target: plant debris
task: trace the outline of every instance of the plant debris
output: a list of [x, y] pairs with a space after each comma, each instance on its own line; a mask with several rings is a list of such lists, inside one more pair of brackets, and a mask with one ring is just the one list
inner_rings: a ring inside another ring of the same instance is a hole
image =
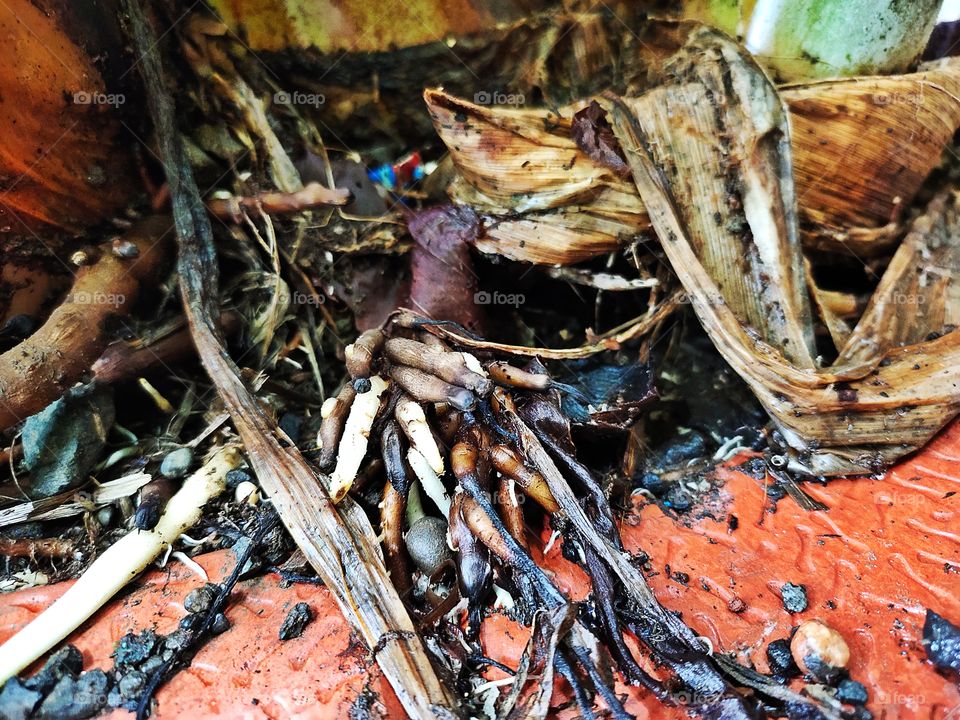
[[307, 624], [311, 622], [314, 618], [309, 605], [304, 602], [298, 602], [291, 609], [280, 628], [279, 633], [279, 640], [285, 641], [297, 638], [302, 634]]
[[[124, 708], [142, 717], [161, 712], [196, 655], [235, 643], [248, 625], [228, 608], [238, 581], [276, 572], [291, 589], [266, 637], [309, 654], [311, 636], [329, 635], [339, 607], [352, 633], [337, 662], [356, 674], [377, 665], [394, 693], [378, 694], [369, 675], [338, 714], [408, 713], [411, 717], [632, 717], [642, 710], [731, 720], [764, 717], [860, 720], [890, 714], [887, 695], [922, 677], [938, 702], [951, 699], [958, 644], [948, 579], [960, 571], [950, 550], [954, 474], [938, 462], [907, 476], [903, 462], [960, 413], [960, 166], [950, 154], [960, 122], [960, 63], [951, 58], [910, 65], [929, 28], [907, 31], [882, 76], [806, 80], [830, 52], [789, 62], [770, 55], [771, 8], [693, 3], [556, 8], [537, 2], [507, 24], [437, 35], [436, 8], [423, 6], [425, 34], [412, 47], [375, 45], [329, 58], [312, 37], [258, 56], [263, 19], [251, 17], [240, 44], [232, 28], [251, 8], [183, 8], [123, 0], [123, 45], [136, 55], [124, 76], [146, 102], [127, 105], [123, 127], [144, 139], [117, 161], [119, 179], [136, 163], [143, 191], [122, 212], [96, 226], [16, 196], [16, 216], [50, 224], [57, 241], [3, 238], [0, 274], [0, 549], [5, 559], [0, 593], [75, 578], [73, 586], [0, 646], [0, 717], [79, 717]], [[132, 622], [113, 649], [113, 668], [85, 668], [82, 624], [153, 562], [195, 579], [169, 629]], [[65, 167], [79, 167], [106, 196], [62, 203], [92, 212], [115, 204], [113, 183], [67, 132]], [[200, 555], [229, 545], [237, 560], [226, 579]], [[877, 530], [864, 535], [846, 505], [855, 496]], [[851, 625], [848, 594], [858, 582], [856, 608], [872, 617], [870, 628]], [[250, 696], [255, 713], [276, 714], [275, 699]], [[94, 64], [113, 71], [118, 56], [106, 49]], [[53, 653], [32, 677], [20, 674], [51, 649]], [[881, 565], [911, 587], [878, 580]], [[901, 654], [880, 668], [888, 644]]]

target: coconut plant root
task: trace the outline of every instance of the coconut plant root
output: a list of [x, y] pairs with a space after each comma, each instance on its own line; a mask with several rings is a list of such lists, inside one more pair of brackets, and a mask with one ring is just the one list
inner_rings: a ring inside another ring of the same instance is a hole
[[165, 218], [155, 217], [140, 221], [126, 233], [122, 241], [128, 255], [119, 255], [106, 248], [102, 249], [99, 256], [77, 270], [73, 285], [64, 301], [51, 314], [45, 323], [24, 341], [0, 356], [0, 429], [10, 428], [58, 398], [88, 372], [113, 338], [109, 331], [115, 321], [131, 315], [142, 289], [154, 287], [165, 264], [170, 246], [169, 223]]
[[[713, 3], [677, 3], [677, 18], [631, 17], [639, 34], [627, 35], [615, 9], [563, 10], [467, 37], [418, 38], [416, 46], [331, 60], [316, 48], [279, 47], [267, 59], [234, 40], [247, 2], [175, 16], [151, 0], [118, 0], [145, 107], [140, 170], [147, 196], [112, 223], [124, 232], [99, 248], [76, 239], [71, 288], [35, 332], [31, 322], [49, 309], [56, 281], [18, 256], [0, 294], [30, 311], [0, 327], [0, 550], [8, 566], [0, 591], [76, 577], [63, 596], [0, 644], [0, 718], [12, 696], [28, 716], [55, 717], [65, 689], [101, 683], [100, 709], [122, 707], [145, 719], [160, 710], [208, 640], [244, 623], [229, 603], [255, 603], [255, 583], [299, 585], [270, 636], [292, 648], [268, 657], [307, 676], [326, 647], [300, 644], [323, 597], [324, 640], [339, 609], [349, 628], [336, 662], [365, 682], [343, 715], [539, 720], [570, 715], [626, 719], [654, 706], [668, 718], [869, 720], [878, 659], [856, 656], [886, 632], [933, 675], [956, 679], [960, 644], [948, 582], [957, 575], [953, 457], [934, 442], [935, 465], [909, 460], [960, 414], [960, 161], [943, 156], [960, 127], [960, 60], [884, 65], [887, 76], [816, 79], [784, 72], [726, 32], [692, 18]], [[171, 558], [202, 581], [167, 618], [178, 627], [161, 640], [160, 625], [117, 644], [113, 670], [86, 670], [77, 648], [61, 648], [29, 678], [36, 661], [83, 627], [157, 560]], [[439, 49], [519, 92], [489, 94], [471, 78], [423, 61]], [[255, 715], [294, 712], [253, 691], [262, 678], [234, 683]], [[879, 517], [872, 536], [841, 503], [847, 491]], [[269, 613], [267, 607], [236, 665], [249, 674]], [[875, 612], [854, 634], [835, 620], [854, 615], [843, 602]], [[67, 405], [80, 383], [103, 403], [46, 414]], [[34, 459], [62, 445], [64, 481]], [[888, 565], [902, 577], [890, 587], [856, 587]], [[196, 555], [228, 548], [235, 555], [218, 569]], [[922, 516], [895, 507], [908, 489]], [[256, 45], [262, 19], [238, 33]], [[402, 92], [424, 104], [389, 107]], [[498, 633], [512, 627], [512, 657]]]

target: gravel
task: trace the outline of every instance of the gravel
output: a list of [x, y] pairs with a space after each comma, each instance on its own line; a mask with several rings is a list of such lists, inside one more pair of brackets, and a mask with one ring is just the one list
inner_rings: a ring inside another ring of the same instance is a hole
[[288, 614], [280, 628], [279, 633], [279, 640], [286, 641], [301, 636], [307, 624], [313, 620], [313, 614], [308, 604], [304, 602], [300, 602], [295, 604]]
[[189, 471], [193, 463], [194, 457], [193, 451], [189, 448], [183, 447], [169, 453], [164, 457], [160, 467], [160, 472], [164, 477], [175, 479], [184, 477]]
[[781, 594], [784, 608], [791, 613], [799, 613], [805, 611], [808, 607], [808, 603], [807, 590], [804, 584], [795, 584], [787, 582], [781, 588]]

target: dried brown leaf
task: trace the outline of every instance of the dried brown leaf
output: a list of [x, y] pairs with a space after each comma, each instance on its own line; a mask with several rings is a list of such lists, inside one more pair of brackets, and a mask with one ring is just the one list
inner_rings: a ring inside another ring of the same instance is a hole
[[[870, 256], [886, 251], [900, 234], [902, 214], [934, 167], [960, 124], [960, 57], [927, 64], [917, 73], [887, 77], [849, 78], [784, 87], [781, 95], [788, 108], [803, 245]], [[632, 190], [618, 181], [616, 170], [598, 159], [604, 155], [584, 151], [571, 137], [573, 117], [587, 106], [586, 101], [554, 110], [477, 105], [434, 89], [424, 94], [438, 133], [447, 146], [461, 179], [450, 187], [454, 201], [472, 206], [485, 217], [486, 236], [478, 241], [479, 249], [518, 260], [548, 264], [570, 264], [610, 252], [650, 225], [643, 204]]]
[[[613, 126], [630, 162], [637, 186], [673, 268], [690, 295], [695, 311], [723, 357], [746, 381], [774, 419], [794, 452], [793, 468], [819, 474], [873, 472], [921, 445], [960, 410], [960, 333], [952, 332], [931, 341], [896, 347], [913, 336], [896, 329], [901, 323], [876, 322], [869, 307], [864, 322], [876, 324], [870, 331], [888, 335], [867, 352], [845, 351], [839, 364], [823, 371], [788, 360], [787, 348], [763, 340], [787, 335], [745, 323], [737, 295], [728, 298], [729, 271], [703, 260], [704, 243], [743, 248], [743, 237], [731, 227], [724, 233], [709, 233], [697, 208], [704, 200], [696, 173], [729, 175], [734, 187], [748, 189], [758, 181], [756, 155], [743, 156], [742, 148], [762, 147], [758, 133], [765, 131], [755, 120], [768, 114], [769, 81], [744, 52], [724, 37], [704, 31], [687, 52], [699, 60], [689, 65], [687, 72], [652, 93], [625, 101], [613, 99]], [[952, 287], [957, 274], [955, 245], [960, 234], [955, 214], [940, 214], [941, 232], [918, 231], [902, 251], [905, 260], [893, 264], [880, 289], [886, 293], [916, 286], [927, 270], [912, 278], [908, 272], [911, 258], [936, 256], [952, 266], [940, 268]], [[716, 104], [720, 118], [728, 108], [739, 108], [745, 132], [721, 135], [698, 107], [705, 102]], [[798, 248], [768, 235], [761, 242], [788, 254], [770, 259], [800, 269], [802, 265]], [[712, 86], [713, 79], [729, 65], [731, 82], [724, 87]], [[682, 123], [673, 122], [658, 109], [670, 103], [676, 116], [690, 119]], [[808, 325], [809, 317], [784, 315], [787, 323]], [[936, 311], [929, 320], [942, 325], [946, 311]], [[711, 97], [692, 87], [711, 87]], [[688, 159], [696, 155], [701, 169], [697, 170]], [[754, 264], [757, 258], [748, 252], [743, 258]], [[768, 175], [759, 186], [764, 188], [774, 176]], [[766, 315], [758, 322], [777, 320]], [[734, 142], [723, 147], [718, 139]]]

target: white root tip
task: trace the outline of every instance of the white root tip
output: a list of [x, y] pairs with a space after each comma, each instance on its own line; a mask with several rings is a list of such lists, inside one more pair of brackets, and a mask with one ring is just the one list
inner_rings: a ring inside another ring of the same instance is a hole
[[346, 496], [357, 476], [361, 464], [366, 454], [369, 434], [379, 409], [381, 396], [388, 386], [388, 382], [379, 376], [370, 376], [371, 388], [366, 392], [357, 394], [354, 399], [344, 429], [338, 450], [338, 454], [335, 468], [330, 478], [329, 493], [334, 503], [338, 502]]
[[402, 429], [412, 445], [421, 453], [428, 462], [431, 468], [438, 476], [444, 473], [444, 464], [443, 457], [428, 423], [423, 408], [418, 402], [407, 396], [403, 396], [398, 400], [395, 413]]
[[415, 447], [411, 447], [406, 455], [411, 468], [420, 481], [424, 491], [442, 512], [444, 517], [448, 517], [451, 501], [437, 473], [435, 473], [427, 460]]
[[156, 527], [149, 531], [132, 530], [100, 555], [65, 594], [0, 647], [0, 685], [27, 667], [64, 639], [108, 601], [131, 580], [137, 576], [184, 532], [196, 523], [205, 504], [224, 490], [226, 474], [240, 465], [240, 453], [236, 447], [227, 447], [220, 450], [202, 467], [185, 481], [182, 487], [170, 500]]

